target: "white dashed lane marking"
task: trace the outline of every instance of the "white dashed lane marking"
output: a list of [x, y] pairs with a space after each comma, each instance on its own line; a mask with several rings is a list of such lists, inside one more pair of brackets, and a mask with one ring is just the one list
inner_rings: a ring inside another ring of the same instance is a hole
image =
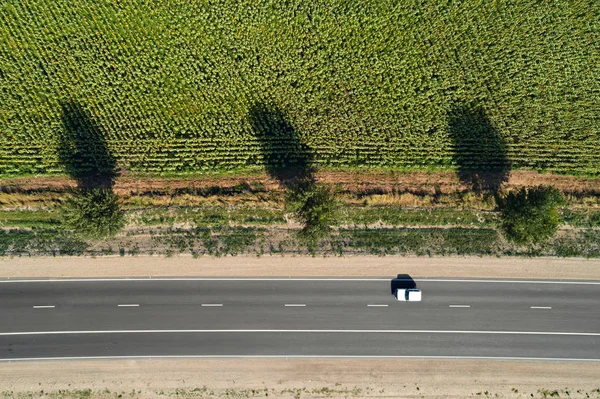
[[470, 305], [449, 305], [450, 308], [470, 308]]
[[366, 306], [371, 307], [388, 307], [388, 305], [386, 304], [369, 304]]
[[224, 305], [222, 304], [203, 304], [200, 306], [205, 307], [221, 307]]
[[307, 305], [305, 304], [285, 304], [286, 307], [304, 307]]
[[34, 309], [53, 308], [55, 308], [55, 306], [53, 305], [41, 305], [39, 306], [33, 306]]
[[138, 307], [141, 305], [137, 304], [119, 304], [118, 307]]
[[546, 306], [532, 306], [529, 308], [534, 309], [552, 309], [552, 307]]

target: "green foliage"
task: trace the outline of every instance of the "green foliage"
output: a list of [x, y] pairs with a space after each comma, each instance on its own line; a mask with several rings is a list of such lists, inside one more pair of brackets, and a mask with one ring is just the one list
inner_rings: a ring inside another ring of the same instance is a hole
[[193, 220], [195, 225], [200, 226], [225, 226], [229, 224], [246, 225], [266, 225], [278, 223], [283, 224], [286, 222], [283, 216], [283, 211], [256, 207], [233, 207], [229, 208], [223, 207], [203, 207], [188, 213], [185, 216], [179, 215], [179, 220]]
[[600, 211], [588, 210], [571, 210], [566, 208], [564, 209], [559, 209], [559, 212], [562, 219], [563, 223], [576, 227], [596, 228], [600, 227]]
[[335, 195], [328, 186], [311, 182], [301, 182], [292, 187], [290, 187], [286, 193], [286, 207], [303, 226], [300, 232], [300, 237], [309, 242], [314, 242], [326, 236], [331, 230], [330, 226], [336, 224], [341, 204], [335, 199]]
[[[80, 109], [94, 119], [90, 132], [99, 132], [119, 167], [151, 173], [192, 173], [244, 168], [253, 170], [264, 163], [263, 146], [252, 123], [263, 120], [248, 118], [257, 102], [278, 104], [313, 153], [316, 166], [448, 169], [468, 164], [469, 156], [503, 150], [510, 167], [594, 175], [600, 174], [598, 107], [600, 100], [600, 64], [598, 60], [600, 2], [587, 0], [563, 1], [510, 0], [503, 1], [335, 0], [322, 2], [265, 0], [213, 1], [162, 0], [148, 1], [45, 0], [1, 2], [0, 17], [0, 176], [60, 173], [66, 171], [57, 151], [64, 122], [76, 129], [82, 124], [71, 118], [62, 119], [64, 99], [80, 99]], [[462, 122], [455, 111], [465, 104], [482, 110], [501, 142], [478, 141], [479, 127]], [[274, 139], [268, 144], [272, 161], [292, 155], [295, 143]]]
[[194, 214], [193, 219], [197, 226], [226, 226], [230, 219], [227, 208], [217, 207], [213, 208], [201, 208]]
[[600, 258], [600, 230], [594, 229], [586, 229], [588, 230], [575, 231], [569, 232], [559, 237], [547, 244], [543, 245], [543, 249], [550, 252], [554, 252], [555, 256], [568, 257]]
[[257, 239], [261, 238], [265, 230], [260, 228], [235, 226], [231, 227], [227, 226], [216, 226], [214, 227], [197, 227], [191, 230], [175, 229], [170, 229], [165, 233], [157, 235], [153, 238], [156, 242], [160, 243], [166, 246], [169, 252], [175, 249], [179, 252], [191, 251], [193, 254], [200, 253], [205, 253], [209, 255], [219, 256], [228, 255], [236, 255], [245, 252], [254, 245]]
[[0, 256], [11, 255], [80, 255], [84, 253], [87, 248], [87, 244], [63, 231], [52, 229], [38, 229], [30, 230], [13, 229], [9, 230], [0, 230]]
[[560, 224], [560, 217], [556, 206], [565, 203], [563, 195], [557, 188], [545, 186], [539, 186], [532, 188], [523, 188], [510, 192], [504, 196], [497, 195], [497, 204], [501, 219], [500, 226], [506, 237], [517, 244], [537, 244], [548, 238], [552, 237], [557, 231]]
[[373, 224], [380, 222], [394, 226], [416, 226], [439, 225], [480, 226], [493, 225], [494, 215], [489, 212], [478, 211], [466, 209], [462, 210], [451, 208], [443, 208], [411, 209], [399, 206], [373, 206], [371, 207], [351, 207], [347, 208], [343, 218], [339, 221], [346, 224], [354, 224], [358, 225]]
[[[498, 233], [491, 229], [463, 228], [425, 228], [341, 229], [320, 240], [314, 246], [298, 239], [295, 233], [261, 228], [227, 227], [200, 227], [192, 229], [163, 229], [150, 232], [151, 247], [136, 247], [136, 235], [128, 235], [129, 243], [124, 243], [122, 237], [104, 240], [102, 250], [90, 246], [70, 232], [50, 229], [18, 230], [0, 230], [0, 256], [45, 255], [93, 255], [112, 254], [115, 247], [121, 256], [143, 253], [171, 255], [187, 252], [195, 256], [203, 254], [215, 256], [234, 255], [243, 253], [260, 255], [266, 253], [304, 253], [338, 255], [367, 254], [386, 255], [392, 254], [430, 256], [456, 255], [525, 256], [554, 256], [600, 258], [600, 230], [594, 229], [561, 231], [557, 236], [542, 243], [534, 248], [509, 243], [499, 239]], [[148, 232], [141, 231], [145, 239]]]
[[391, 254], [449, 255], [453, 254], [462, 255], [477, 255], [497, 253], [499, 248], [498, 233], [493, 229], [445, 228], [419, 228], [415, 229], [404, 228], [389, 229], [365, 229], [341, 230], [340, 235], [346, 243], [346, 248], [365, 251], [372, 254], [382, 255]]
[[[216, 206], [204, 206], [200, 207], [182, 207], [173, 209], [159, 208], [144, 209], [139, 211], [135, 211], [131, 218], [133, 222], [148, 226], [157, 225], [172, 225], [175, 223], [192, 223], [197, 226], [211, 226], [226, 225], [230, 223], [236, 225], [261, 225], [284, 224], [286, 223], [283, 210], [264, 207], [252, 206], [238, 206], [234, 207]], [[0, 210], [0, 222], [2, 219], [2, 213]]]
[[236, 255], [242, 253], [254, 244], [257, 238], [257, 229], [253, 228], [239, 227], [233, 227], [229, 232], [220, 235], [220, 238], [222, 245], [221, 249], [222, 253], [227, 254]]
[[125, 223], [124, 213], [120, 208], [118, 201], [118, 197], [109, 189], [96, 188], [94, 189], [83, 189], [75, 191], [60, 209], [63, 224], [66, 228], [74, 231], [78, 236], [88, 239], [100, 239], [110, 237], [115, 235], [124, 227]]
[[0, 226], [21, 227], [56, 227], [60, 225], [60, 221], [53, 212], [42, 210], [16, 210], [6, 211], [0, 210]]

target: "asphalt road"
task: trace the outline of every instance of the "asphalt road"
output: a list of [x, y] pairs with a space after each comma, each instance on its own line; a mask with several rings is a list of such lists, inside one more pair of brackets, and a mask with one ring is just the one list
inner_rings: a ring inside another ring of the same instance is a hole
[[428, 280], [415, 282], [423, 291], [423, 301], [416, 303], [397, 302], [392, 295], [392, 289], [410, 282], [387, 279], [215, 279], [193, 280], [140, 279], [111, 281], [70, 281], [0, 282], [0, 359], [124, 356], [400, 356], [584, 359], [600, 361], [600, 282], [567, 283], [563, 282], [483, 281]]

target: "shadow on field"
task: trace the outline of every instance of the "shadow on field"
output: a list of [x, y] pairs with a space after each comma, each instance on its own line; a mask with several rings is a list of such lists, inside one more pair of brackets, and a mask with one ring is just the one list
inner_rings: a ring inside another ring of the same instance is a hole
[[390, 284], [391, 294], [394, 295], [397, 289], [411, 289], [416, 288], [416, 282], [407, 274], [398, 274], [396, 278], [392, 279]]
[[70, 100], [61, 104], [63, 128], [59, 138], [58, 156], [66, 171], [77, 183], [77, 189], [72, 191], [70, 197], [60, 206], [61, 222], [65, 227], [84, 239], [102, 239], [116, 235], [125, 225], [124, 212], [120, 209], [119, 198], [113, 191], [114, 181], [118, 174], [115, 160], [111, 154], [103, 135], [102, 129], [95, 122], [89, 113], [77, 102]]
[[63, 129], [60, 136], [58, 152], [58, 156], [66, 171], [76, 181], [80, 189], [112, 188], [115, 179], [118, 175], [116, 162], [110, 152], [102, 133], [102, 129], [95, 123], [91, 115], [78, 103], [73, 100], [61, 103]]
[[313, 154], [310, 148], [300, 140], [299, 134], [288, 120], [285, 115], [278, 107], [256, 102], [249, 111], [249, 121], [261, 146], [261, 150], [266, 170], [269, 176], [279, 181], [282, 186], [289, 188], [301, 182], [314, 182], [314, 170], [312, 166]]
[[331, 231], [330, 226], [334, 224], [339, 206], [329, 188], [316, 182], [315, 175], [315, 170], [313, 166], [314, 155], [310, 148], [302, 142], [299, 134], [288, 120], [283, 112], [275, 106], [257, 102], [249, 111], [249, 121], [260, 143], [266, 171], [270, 177], [276, 179], [285, 190], [285, 204], [287, 211], [292, 213], [297, 221], [304, 224], [299, 236], [309, 245], [311, 252], [316, 246], [317, 242]]
[[507, 157], [507, 147], [504, 140], [489, 119], [481, 106], [474, 106], [466, 104], [461, 104], [453, 107], [448, 116], [448, 121], [450, 136], [454, 143], [454, 159], [458, 167], [458, 174], [461, 181], [469, 186], [478, 193], [496, 193], [502, 184], [507, 181], [510, 170], [510, 164]]

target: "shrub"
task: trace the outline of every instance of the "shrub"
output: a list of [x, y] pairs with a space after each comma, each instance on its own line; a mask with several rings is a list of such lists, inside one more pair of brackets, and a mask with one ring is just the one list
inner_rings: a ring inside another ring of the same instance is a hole
[[335, 224], [338, 217], [339, 204], [330, 188], [311, 182], [300, 183], [290, 188], [286, 194], [286, 207], [303, 226], [300, 234], [300, 238], [310, 241], [316, 241], [325, 236], [330, 232], [330, 226]]
[[497, 208], [500, 213], [501, 222], [500, 226], [506, 238], [517, 244], [537, 244], [553, 236], [556, 232], [560, 224], [560, 219], [557, 206], [564, 203], [565, 199], [560, 191], [553, 187], [540, 186], [532, 188], [524, 187], [518, 190], [510, 192], [504, 196], [497, 195]]
[[82, 189], [75, 192], [66, 202], [61, 208], [61, 214], [63, 226], [68, 229], [73, 230], [79, 237], [87, 239], [100, 239], [110, 237], [115, 235], [124, 227], [125, 223], [124, 213], [120, 208], [118, 201], [118, 197], [113, 193], [111, 189], [99, 188], [92, 189]]

